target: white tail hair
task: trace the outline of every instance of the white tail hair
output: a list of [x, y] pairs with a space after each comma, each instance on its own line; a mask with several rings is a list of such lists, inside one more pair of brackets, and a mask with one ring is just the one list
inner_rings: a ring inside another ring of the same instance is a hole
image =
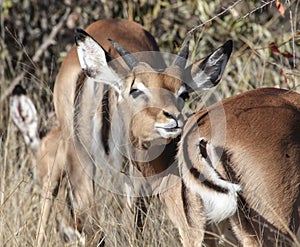
[[26, 91], [21, 85], [17, 85], [14, 89], [11, 97], [10, 98], [10, 115], [14, 123], [22, 133], [24, 140], [27, 146], [31, 149], [33, 153], [36, 153], [40, 143], [40, 139], [38, 133], [38, 121], [37, 112], [35, 107], [31, 99], [26, 95]]

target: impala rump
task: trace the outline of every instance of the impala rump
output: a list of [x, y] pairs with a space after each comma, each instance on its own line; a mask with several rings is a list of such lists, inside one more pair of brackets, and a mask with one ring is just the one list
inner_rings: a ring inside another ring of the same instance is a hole
[[298, 210], [299, 206], [300, 162], [300, 95], [292, 91], [270, 88], [254, 90], [226, 99], [207, 108], [190, 117], [184, 128], [178, 154], [179, 166], [185, 185], [190, 189], [201, 196], [206, 214], [207, 220], [218, 221], [228, 217], [236, 236], [244, 246], [276, 246], [291, 246], [293, 241], [297, 243], [295, 234], [299, 226], [299, 217]]

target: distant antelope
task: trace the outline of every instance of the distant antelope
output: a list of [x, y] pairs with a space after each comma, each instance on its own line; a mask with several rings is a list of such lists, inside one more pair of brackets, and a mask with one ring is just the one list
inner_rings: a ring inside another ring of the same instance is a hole
[[[207, 108], [190, 117], [184, 128], [178, 154], [179, 169], [186, 187], [201, 196], [202, 200], [200, 204], [196, 202], [186, 206], [186, 213], [195, 229], [205, 228], [205, 221], [218, 222], [229, 217], [234, 232], [236, 236], [244, 246], [292, 246], [291, 242], [295, 241], [295, 234], [299, 226], [299, 218], [298, 209], [299, 205], [300, 165], [300, 95], [294, 92], [280, 89], [269, 88], [254, 90], [226, 99]], [[204, 212], [194, 212], [197, 207], [204, 208]], [[199, 247], [202, 241], [198, 239]]]
[[[106, 176], [105, 169], [116, 170], [115, 175], [119, 176], [121, 170], [126, 171], [126, 164], [130, 164], [130, 169], [134, 168], [145, 177], [154, 176], [165, 170], [174, 162], [176, 154], [176, 139], [181, 133], [184, 121], [182, 110], [185, 99], [191, 91], [200, 91], [217, 85], [221, 78], [232, 50], [232, 42], [228, 41], [201, 62], [186, 66], [186, 61], [188, 57], [188, 43], [183, 48], [171, 66], [166, 66], [161, 54], [152, 52], [142, 53], [136, 53], [143, 51], [159, 51], [154, 38], [138, 24], [130, 21], [109, 19], [96, 22], [90, 25], [85, 31], [77, 29], [75, 33], [75, 37], [77, 48], [73, 47], [62, 64], [55, 83], [54, 92], [54, 103], [59, 125], [44, 138], [38, 152], [38, 167], [43, 185], [45, 197], [51, 195], [60, 179], [62, 174], [67, 174], [72, 191], [73, 199], [73, 206], [77, 212], [75, 225], [80, 232], [84, 231], [88, 239], [93, 237], [93, 227], [88, 224], [83, 224], [88, 216], [86, 209], [93, 205], [94, 183], [101, 183], [102, 178]], [[37, 240], [39, 246], [43, 243], [44, 231], [51, 207], [51, 200], [47, 200], [42, 215], [40, 224], [41, 228]], [[181, 195], [173, 194], [165, 198], [167, 211], [172, 212], [177, 211], [172, 200], [180, 201]], [[182, 214], [183, 224], [176, 224], [185, 240], [189, 225]], [[128, 185], [128, 190], [119, 192], [138, 196], [142, 190], [136, 187], [133, 181], [133, 186]], [[118, 185], [112, 182], [107, 189], [118, 192]], [[122, 56], [122, 60], [110, 61], [115, 57]], [[178, 179], [178, 175], [171, 175], [170, 180]], [[181, 183], [178, 184], [177, 190], [181, 190]], [[130, 173], [125, 177], [130, 179]]]
[[[60, 128], [56, 128], [52, 130], [41, 140], [39, 136], [39, 129], [38, 114], [34, 104], [24, 88], [20, 85], [17, 85], [14, 89], [10, 98], [10, 114], [13, 121], [23, 135], [25, 143], [31, 151], [32, 161], [32, 166], [31, 168], [35, 179], [37, 178], [43, 187], [43, 192], [42, 196], [45, 200], [41, 203], [42, 207], [42, 210], [40, 219], [41, 223], [37, 225], [37, 229], [38, 237], [41, 238], [45, 233], [40, 227], [46, 225], [52, 204], [52, 198], [57, 190], [66, 190], [68, 185], [68, 181], [61, 181], [66, 175], [66, 167], [64, 167], [66, 163], [66, 156], [64, 152], [66, 149], [61, 141], [62, 138]], [[76, 231], [65, 222], [69, 216], [65, 215], [61, 215], [60, 213], [56, 215], [56, 219], [61, 225], [63, 231], [62, 236], [65, 240], [69, 239], [71, 241], [75, 240], [79, 243], [84, 243], [85, 241], [78, 231]], [[59, 209], [62, 213], [66, 207], [70, 206], [67, 199], [63, 197], [68, 191], [59, 191], [59, 193], [55, 195], [60, 201], [60, 203], [56, 205]], [[59, 177], [58, 181], [52, 181], [51, 176]]]

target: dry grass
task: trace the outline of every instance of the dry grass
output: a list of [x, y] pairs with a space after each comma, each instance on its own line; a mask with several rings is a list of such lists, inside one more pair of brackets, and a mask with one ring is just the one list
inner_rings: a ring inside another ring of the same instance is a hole
[[[72, 32], [73, 25], [84, 26], [96, 19], [111, 17], [122, 17], [135, 20], [143, 24], [156, 38], [163, 51], [175, 52], [190, 30], [194, 27], [199, 26], [191, 35], [192, 40], [191, 45], [193, 59], [203, 57], [228, 39], [234, 39], [234, 52], [219, 90], [222, 96], [227, 97], [254, 88], [268, 86], [275, 86], [292, 89], [300, 92], [300, 57], [299, 0], [283, 1], [285, 11], [284, 18], [276, 8], [275, 0], [268, 4], [263, 1], [199, 1], [195, 0], [179, 1], [140, 1], [138, 6], [135, 1], [83, 1], [70, 4], [71, 15], [67, 19], [67, 25], [63, 25], [54, 38], [58, 43], [45, 47], [38, 59], [31, 61], [35, 54], [46, 41], [53, 28], [60, 20], [66, 8], [66, 3], [49, 2], [47, 6], [36, 1], [24, 0], [20, 1], [2, 0], [0, 15], [0, 175], [0, 246], [34, 246], [36, 230], [41, 206], [40, 188], [32, 177], [33, 166], [30, 154], [16, 128], [9, 118], [8, 95], [11, 85], [18, 81], [26, 88], [36, 104], [40, 115], [40, 128], [42, 132], [51, 129], [55, 122], [51, 116], [53, 111], [52, 94], [53, 83], [65, 50], [73, 43]], [[98, 217], [97, 221], [107, 234], [106, 241], [109, 246], [137, 246], [137, 241], [132, 234], [133, 220], [131, 211], [123, 213], [124, 198], [102, 190], [97, 196]], [[139, 246], [180, 246], [178, 233], [166, 217], [158, 201], [154, 200], [151, 204], [145, 231], [145, 238]], [[48, 227], [47, 246], [61, 246], [62, 242], [56, 230], [57, 225], [53, 216], [56, 212], [54, 207]], [[268, 47], [273, 41], [281, 53], [274, 52]]]

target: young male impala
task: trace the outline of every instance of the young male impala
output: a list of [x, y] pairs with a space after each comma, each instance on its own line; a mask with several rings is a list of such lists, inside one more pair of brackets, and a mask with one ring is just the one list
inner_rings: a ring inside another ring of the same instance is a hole
[[244, 246], [292, 246], [299, 224], [298, 208], [300, 204], [299, 198], [300, 172], [300, 95], [292, 91], [270, 88], [250, 91], [224, 100], [209, 107], [191, 116], [184, 127], [178, 153], [179, 168], [185, 185], [193, 192], [201, 196], [202, 202], [197, 205], [198, 201], [193, 203], [193, 207], [204, 208], [205, 217], [200, 213], [190, 212], [190, 207], [186, 206], [186, 212], [195, 228], [203, 229], [206, 221], [217, 222], [229, 217], [234, 232], [236, 236]]
[[[206, 89], [215, 86], [220, 80], [232, 50], [232, 42], [228, 41], [209, 56], [202, 63], [186, 66], [188, 55], [188, 44], [183, 48], [171, 66], [166, 66], [161, 54], [153, 52], [158, 50], [154, 38], [139, 25], [131, 21], [110, 19], [95, 22], [84, 31], [78, 28], [75, 32], [75, 38], [77, 49], [73, 47], [62, 64], [54, 86], [54, 103], [59, 125], [44, 138], [37, 153], [38, 172], [42, 182], [46, 198], [52, 195], [63, 174], [67, 176], [70, 183], [73, 198], [72, 206], [76, 215], [74, 224], [80, 232], [84, 232], [91, 239], [94, 233], [93, 224], [85, 224], [89, 214], [86, 209], [93, 205], [94, 185], [99, 184], [114, 192], [137, 196], [152, 193], [148, 189], [148, 185], [139, 177], [133, 181], [129, 175], [133, 172], [152, 178], [172, 165], [176, 155], [176, 139], [181, 133], [184, 121], [182, 111], [184, 100], [190, 91]], [[184, 206], [180, 202], [181, 194], [172, 193], [165, 199], [167, 211], [171, 214], [178, 211], [182, 218], [174, 220], [185, 240], [190, 234], [187, 230], [189, 226], [182, 211], [174, 207], [174, 200], [179, 202], [179, 207]], [[42, 244], [44, 231], [51, 206], [51, 200], [47, 200], [42, 215], [40, 225], [41, 230], [38, 236], [38, 244]], [[111, 183], [102, 183], [103, 179], [112, 176]], [[121, 60], [110, 61], [119, 55], [123, 56]], [[178, 175], [170, 175], [170, 180], [178, 179]], [[182, 190], [182, 183], [172, 189]], [[187, 196], [194, 197], [184, 186]], [[119, 189], [127, 183], [127, 191]], [[121, 180], [121, 185], [115, 182]], [[152, 51], [144, 53], [135, 52]]]

